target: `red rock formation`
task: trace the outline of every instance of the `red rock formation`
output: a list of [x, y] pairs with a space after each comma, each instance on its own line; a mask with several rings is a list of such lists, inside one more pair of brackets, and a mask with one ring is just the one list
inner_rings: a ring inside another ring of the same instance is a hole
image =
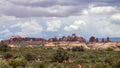
[[104, 38], [102, 38], [101, 42], [105, 42]]
[[106, 42], [110, 42], [110, 38], [108, 36], [106, 39]]
[[99, 42], [98, 38], [96, 38], [93, 36], [91, 36], [89, 40], [89, 42]]
[[82, 43], [87, 41], [82, 37], [79, 37], [78, 36], [77, 41], [81, 42]]
[[110, 38], [108, 36], [106, 39], [102, 38], [101, 42], [110, 42]]
[[98, 38], [96, 38], [96, 42], [99, 42]]
[[68, 37], [64, 36], [61, 38], [59, 38], [59, 41], [61, 41], [68, 42], [66, 41], [73, 42], [77, 42], [75, 41], [82, 42], [86, 42], [86, 41], [83, 37], [79, 37], [75, 35], [77, 34], [72, 34], [72, 36], [66, 36]]
[[57, 42], [58, 40], [58, 38], [56, 36], [53, 38], [48, 39], [49, 42]]
[[16, 36], [12, 36], [11, 38], [7, 40], [3, 40], [3, 42], [10, 43], [22, 42], [25, 41], [23, 42], [30, 41], [28, 42], [35, 41], [47, 41], [45, 39], [41, 38], [32, 38], [26, 37]]
[[22, 42], [29, 42], [36, 41], [43, 42], [41, 41], [52, 42], [69, 42], [67, 41], [72, 42], [77, 42], [75, 41], [80, 42], [82, 43], [87, 41], [82, 37], [78, 37], [76, 34], [72, 34], [72, 36], [64, 36], [61, 38], [57, 38], [56, 36], [53, 38], [51, 38], [47, 40], [43, 38], [35, 38], [23, 37], [16, 35], [17, 36], [12, 36], [11, 38], [7, 40], [3, 40], [3, 42], [11, 43]]
[[89, 40], [89, 42], [95, 42], [95, 37], [93, 36], [91, 36]]

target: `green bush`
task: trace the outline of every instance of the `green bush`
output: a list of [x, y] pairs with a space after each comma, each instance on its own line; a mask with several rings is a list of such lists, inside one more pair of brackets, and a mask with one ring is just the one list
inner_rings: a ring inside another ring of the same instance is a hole
[[36, 59], [36, 55], [35, 55], [32, 53], [28, 53], [25, 55], [25, 59], [28, 61], [31, 61]]
[[107, 48], [106, 51], [113, 51], [113, 49], [111, 48]]
[[10, 67], [7, 61], [1, 58], [0, 59], [0, 68], [10, 68]]
[[95, 64], [95, 68], [113, 68], [108, 64], [103, 62], [99, 62]]
[[13, 54], [9, 53], [5, 53], [3, 56], [4, 59], [8, 59], [13, 57]]
[[10, 65], [14, 68], [17, 68], [18, 66], [23, 67], [25, 67], [27, 63], [27, 61], [25, 59], [21, 58], [17, 58], [15, 59], [10, 61], [9, 64]]
[[120, 60], [115, 66], [116, 68], [120, 68]]
[[6, 52], [11, 50], [11, 46], [10, 48], [6, 43], [1, 42], [0, 45], [0, 51]]
[[39, 68], [47, 68], [47, 65], [46, 64], [41, 62], [42, 63], [38, 63], [36, 67]]
[[63, 62], [64, 60], [68, 60], [69, 58], [69, 56], [68, 51], [67, 53], [64, 49], [60, 48], [59, 48], [53, 56], [52, 61], [55, 62]]
[[80, 51], [81, 52], [85, 51], [84, 47], [82, 46], [76, 46], [72, 48], [72, 51]]

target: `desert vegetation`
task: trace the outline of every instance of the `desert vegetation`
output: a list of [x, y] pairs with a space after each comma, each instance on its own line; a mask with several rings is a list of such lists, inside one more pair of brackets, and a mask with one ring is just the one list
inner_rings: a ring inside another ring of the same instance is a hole
[[9, 46], [5, 46], [8, 45], [4, 43], [0, 43], [0, 68], [119, 68], [120, 66], [120, 51], [114, 51], [114, 50], [110, 48], [103, 50], [87, 50], [83, 48], [85, 47], [80, 46], [74, 47], [71, 49], [65, 49], [58, 47], [55, 48], [57, 49], [54, 49], [51, 47], [37, 46], [39, 47], [23, 47], [25, 46], [10, 48]]

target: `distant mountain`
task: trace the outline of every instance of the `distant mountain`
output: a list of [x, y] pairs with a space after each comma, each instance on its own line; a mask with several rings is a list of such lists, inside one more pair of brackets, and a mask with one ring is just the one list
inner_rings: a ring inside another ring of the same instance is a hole
[[110, 38], [110, 40], [116, 42], [120, 42], [120, 37], [112, 37], [114, 38]]
[[[115, 42], [120, 42], [120, 37], [114, 37], [110, 38], [110, 41]], [[103, 40], [101, 39], [103, 38], [99, 38], [99, 41]]]

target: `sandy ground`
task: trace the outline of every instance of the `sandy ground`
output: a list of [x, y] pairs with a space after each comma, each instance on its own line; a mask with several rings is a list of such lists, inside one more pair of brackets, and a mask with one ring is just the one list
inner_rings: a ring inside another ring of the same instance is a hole
[[[51, 42], [47, 42], [43, 44], [45, 45], [43, 46], [50, 47], [54, 47], [58, 46], [64, 48], [64, 49], [69, 48], [71, 48], [75, 46], [82, 46], [86, 49], [93, 49], [91, 50], [102, 49], [113, 48], [115, 50], [120, 50], [120, 42], [115, 42], [101, 43], [86, 43], [72, 42], [63, 42], [55, 43]], [[11, 44], [8, 45], [11, 47], [19, 47], [20, 45], [19, 46], [15, 46]], [[37, 45], [35, 45], [28, 45], [25, 47], [33, 47]]]

